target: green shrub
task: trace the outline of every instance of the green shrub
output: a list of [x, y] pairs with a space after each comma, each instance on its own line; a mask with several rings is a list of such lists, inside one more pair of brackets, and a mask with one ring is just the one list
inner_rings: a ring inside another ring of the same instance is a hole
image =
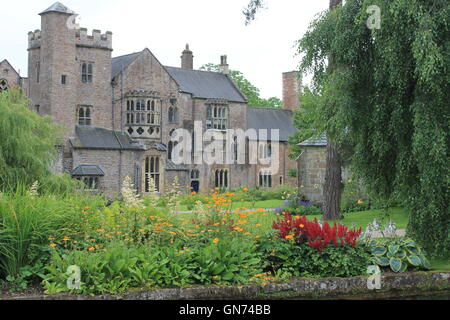
[[[259, 255], [255, 250], [254, 243], [244, 243], [236, 239], [224, 240], [217, 243], [210, 242], [203, 245], [198, 245], [188, 248], [179, 243], [169, 246], [126, 245], [122, 242], [109, 243], [103, 250], [90, 251], [66, 250], [62, 251], [54, 250], [49, 265], [45, 267], [47, 271], [43, 278], [43, 285], [48, 294], [67, 292], [90, 295], [105, 294], [117, 294], [133, 288], [150, 288], [181, 287], [191, 284], [245, 284], [260, 271], [259, 267], [261, 263]], [[70, 275], [66, 273], [70, 266], [78, 266], [81, 271], [81, 290], [70, 290], [67, 286], [67, 281]]]
[[277, 278], [286, 279], [292, 277], [349, 277], [365, 275], [367, 271], [367, 267], [371, 264], [369, 253], [366, 246], [358, 246], [355, 248], [349, 245], [336, 247], [332, 246], [328, 246], [321, 252], [310, 247], [307, 243], [300, 245], [293, 241], [284, 240], [270, 241], [260, 241], [260, 248], [265, 252], [266, 270], [274, 274]]
[[254, 243], [246, 241], [241, 241], [239, 238], [221, 239], [218, 243], [211, 243], [199, 248], [192, 248], [192, 252], [193, 276], [197, 283], [206, 285], [209, 284], [243, 284], [248, 283], [251, 278], [260, 273], [261, 257], [257, 251]]
[[418, 246], [414, 240], [406, 238], [393, 238], [395, 239], [374, 240], [370, 241], [369, 245], [372, 255], [372, 261], [379, 266], [385, 268], [391, 268], [389, 269], [396, 273], [405, 272], [409, 269], [431, 269], [431, 264], [427, 259], [424, 251]]
[[49, 244], [48, 238], [53, 235], [70, 236], [74, 234], [84, 234], [86, 225], [80, 223], [82, 215], [81, 208], [88, 206], [94, 207], [101, 206], [103, 202], [102, 198], [85, 196], [78, 198], [65, 198], [57, 199], [54, 195], [37, 196], [15, 193], [17, 194], [0, 194], [0, 278], [13, 277], [18, 276], [22, 268], [36, 263], [37, 259], [48, 254], [45, 249]]
[[[187, 257], [179, 253], [175, 246], [160, 247], [140, 246], [127, 245], [122, 242], [108, 244], [104, 250], [91, 252], [87, 251], [65, 251], [61, 253], [55, 250], [52, 256], [51, 263], [46, 267], [47, 273], [44, 277], [43, 284], [47, 294], [54, 294], [62, 292], [70, 292], [89, 295], [104, 294], [118, 294], [131, 288], [148, 287], [183, 286], [191, 282], [188, 268]], [[78, 266], [81, 271], [81, 290], [70, 290], [67, 286], [67, 281], [70, 275], [66, 273], [70, 266]]]

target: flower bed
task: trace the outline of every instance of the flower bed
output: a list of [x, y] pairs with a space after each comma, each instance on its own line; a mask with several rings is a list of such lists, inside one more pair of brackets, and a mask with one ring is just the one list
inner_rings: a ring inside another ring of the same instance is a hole
[[[274, 213], [233, 206], [237, 195], [233, 192], [222, 192], [215, 190], [196, 203], [191, 214], [176, 214], [180, 196], [179, 187], [174, 183], [174, 191], [165, 198], [166, 207], [159, 209], [156, 192], [141, 199], [132, 189], [131, 183], [128, 179], [124, 185], [123, 200], [108, 204], [100, 198], [89, 198], [56, 200], [53, 196], [17, 195], [4, 196], [0, 198], [3, 231], [0, 235], [0, 272], [3, 279], [22, 288], [35, 283], [42, 283], [47, 295], [67, 292], [88, 295], [119, 294], [134, 288], [160, 288], [185, 287], [195, 285], [240, 285], [259, 284], [299, 277], [349, 277], [366, 275], [367, 267], [375, 263], [387, 268], [385, 259], [380, 264], [380, 252], [373, 249], [373, 243], [363, 240], [362, 230], [351, 229], [336, 223], [332, 226], [309, 220], [303, 216], [295, 216], [288, 212]], [[419, 264], [414, 257], [402, 256], [404, 251], [389, 249], [391, 256], [385, 258], [413, 262], [405, 266], [402, 261], [400, 271], [425, 269], [429, 266], [425, 263]], [[409, 242], [407, 251], [421, 250]], [[419, 259], [426, 259], [423, 254]]]

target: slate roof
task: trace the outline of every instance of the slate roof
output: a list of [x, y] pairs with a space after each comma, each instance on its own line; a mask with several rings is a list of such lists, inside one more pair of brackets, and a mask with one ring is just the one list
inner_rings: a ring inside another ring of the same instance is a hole
[[196, 70], [189, 70], [173, 67], [164, 66], [167, 71], [178, 84], [182, 92], [189, 93], [195, 98], [216, 99], [224, 99], [229, 101], [246, 103], [247, 100], [233, 82], [230, 77], [222, 73]]
[[72, 15], [77, 13], [71, 10], [60, 2], [55, 2], [52, 6], [48, 8], [44, 11], [39, 14], [41, 15], [47, 13], [54, 12], [56, 12], [68, 14]]
[[247, 107], [247, 129], [256, 129], [257, 131], [261, 129], [268, 129], [268, 137], [262, 136], [259, 137], [261, 140], [270, 139], [270, 129], [279, 129], [279, 140], [283, 142], [287, 142], [289, 138], [298, 131], [293, 125], [293, 112], [289, 110], [277, 109], [269, 108], [265, 108]]
[[132, 63], [142, 52], [136, 52], [138, 53], [133, 53], [113, 58], [112, 61], [112, 79], [116, 76], [122, 71], [122, 67], [125, 69], [128, 65]]
[[76, 168], [69, 173], [73, 176], [104, 176], [105, 174], [103, 170], [98, 166], [94, 165], [81, 165]]
[[83, 149], [106, 150], [120, 150], [138, 151], [146, 149], [143, 145], [133, 142], [131, 138], [125, 133], [105, 129], [86, 126], [76, 126], [76, 137], [69, 140], [74, 148], [75, 149]]
[[323, 135], [317, 138], [311, 139], [306, 141], [299, 144], [299, 146], [327, 146], [328, 144], [327, 139], [325, 134], [323, 134]]

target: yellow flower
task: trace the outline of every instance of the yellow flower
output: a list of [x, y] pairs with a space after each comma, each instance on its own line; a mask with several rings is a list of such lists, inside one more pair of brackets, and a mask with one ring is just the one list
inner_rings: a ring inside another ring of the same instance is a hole
[[104, 233], [107, 232], [103, 229], [98, 229], [97, 231], [100, 233]]
[[213, 241], [214, 244], [218, 244], [220, 240], [217, 238], [216, 237]]
[[55, 248], [57, 247], [57, 245], [53, 243], [52, 244], [51, 242], [50, 247]]
[[63, 241], [67, 242], [68, 240], [69, 242], [70, 238], [66, 236], [66, 237], [63, 238]]
[[360, 205], [364, 204], [364, 201], [360, 200], [359, 199], [357, 203]]

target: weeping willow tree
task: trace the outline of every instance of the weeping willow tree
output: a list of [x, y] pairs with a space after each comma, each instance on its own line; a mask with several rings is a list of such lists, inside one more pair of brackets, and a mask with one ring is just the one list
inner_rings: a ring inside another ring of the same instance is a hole
[[52, 124], [50, 118], [39, 116], [36, 112], [32, 111], [28, 108], [28, 102], [19, 89], [11, 89], [0, 93], [0, 190], [14, 190], [20, 185], [29, 186], [36, 181], [43, 181], [51, 176], [50, 166], [55, 158], [56, 145], [58, 144], [59, 128]]
[[[363, 178], [371, 192], [386, 201], [398, 195], [412, 211], [407, 232], [425, 247], [430, 254], [448, 255], [450, 251], [449, 168], [450, 70], [450, 3], [445, 0], [347, 0], [344, 5], [331, 12], [325, 12], [316, 19], [299, 43], [299, 51], [303, 56], [301, 70], [313, 74], [313, 88], [327, 103], [321, 104], [321, 115], [329, 114], [328, 123], [341, 138], [350, 139], [354, 152], [352, 162], [356, 172]], [[381, 20], [378, 28], [369, 28], [367, 21], [373, 14], [369, 7], [374, 5], [378, 6]], [[329, 68], [329, 57], [333, 57], [333, 68]]]

